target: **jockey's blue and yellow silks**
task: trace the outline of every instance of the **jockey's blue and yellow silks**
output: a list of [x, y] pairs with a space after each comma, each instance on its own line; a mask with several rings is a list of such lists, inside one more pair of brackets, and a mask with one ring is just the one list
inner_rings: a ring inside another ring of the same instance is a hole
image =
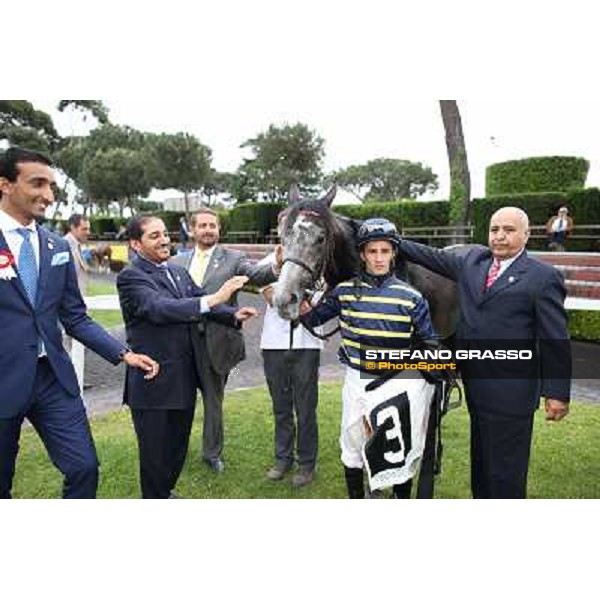
[[422, 339], [429, 339], [435, 336], [431, 323], [428, 304], [419, 292], [394, 276], [374, 277], [363, 275], [360, 280], [352, 280], [340, 284], [327, 295], [322, 302], [301, 319], [309, 325], [313, 327], [324, 323], [336, 317], [340, 319], [342, 342], [339, 353], [341, 361], [353, 368], [373, 373], [374, 371], [365, 367], [365, 351], [369, 349], [400, 349], [410, 347], [412, 333], [416, 332]]

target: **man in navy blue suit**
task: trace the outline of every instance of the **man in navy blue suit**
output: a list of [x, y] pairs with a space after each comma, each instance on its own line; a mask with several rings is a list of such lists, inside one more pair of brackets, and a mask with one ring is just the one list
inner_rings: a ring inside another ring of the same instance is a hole
[[74, 262], [66, 241], [36, 224], [36, 220], [44, 217], [46, 208], [54, 202], [53, 186], [55, 182], [49, 159], [42, 154], [19, 148], [10, 148], [0, 155], [0, 476], [0, 498], [10, 498], [22, 423], [27, 417], [41, 437], [52, 461], [64, 476], [63, 498], [95, 498], [98, 481], [98, 460], [73, 366], [62, 345], [62, 335], [58, 325], [59, 320], [68, 334], [116, 366], [122, 361], [140, 370], [141, 377], [152, 378], [159, 372], [159, 365], [147, 356], [135, 353], [113, 338], [88, 316], [79, 290]]
[[540, 396], [545, 396], [546, 420], [559, 421], [568, 413], [570, 395], [571, 357], [566, 313], [564, 307], [566, 292], [561, 274], [554, 268], [528, 256], [525, 248], [529, 235], [529, 221], [526, 213], [518, 208], [506, 207], [497, 211], [490, 220], [488, 247], [475, 246], [461, 256], [403, 240], [398, 251], [406, 258], [457, 282], [460, 315], [456, 335], [458, 347], [464, 350], [534, 349], [533, 361], [470, 360], [461, 367], [471, 421], [471, 481], [473, 498], [525, 498], [534, 413], [538, 407]]
[[170, 240], [163, 220], [143, 214], [133, 219], [128, 225], [127, 232], [132, 249], [137, 253], [131, 264], [118, 274], [117, 284], [129, 345], [137, 351], [149, 353], [161, 362], [161, 373], [151, 381], [145, 380], [132, 370], [128, 368], [124, 400], [130, 407], [138, 441], [142, 494], [144, 498], [170, 498], [184, 464], [194, 415], [197, 390], [201, 385], [200, 375], [197, 370], [198, 354], [206, 350], [196, 326], [201, 319], [209, 318], [233, 327], [239, 327], [242, 322], [258, 313], [254, 308], [240, 308], [222, 305], [249, 280], [246, 276], [231, 277], [215, 293], [208, 295], [196, 285], [184, 267], [167, 263], [170, 256]]

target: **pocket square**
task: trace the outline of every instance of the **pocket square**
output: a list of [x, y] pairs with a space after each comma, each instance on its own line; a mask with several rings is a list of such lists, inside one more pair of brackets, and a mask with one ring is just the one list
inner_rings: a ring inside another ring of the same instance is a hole
[[63, 251], [65, 252], [60, 252], [55, 254], [52, 258], [51, 265], [52, 267], [61, 265], [69, 262], [70, 258], [70, 253], [67, 251]]

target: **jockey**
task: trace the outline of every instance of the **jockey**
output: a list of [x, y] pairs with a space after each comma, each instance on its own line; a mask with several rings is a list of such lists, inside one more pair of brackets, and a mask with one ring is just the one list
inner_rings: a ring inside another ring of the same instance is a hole
[[[417, 290], [395, 276], [394, 271], [398, 242], [396, 226], [386, 219], [367, 219], [361, 226], [358, 233], [358, 245], [362, 268], [355, 279], [339, 284], [314, 309], [305, 303], [302, 307], [302, 322], [313, 328], [339, 316], [342, 339], [339, 354], [340, 360], [347, 366], [342, 395], [343, 408], [340, 439], [341, 451], [349, 498], [364, 498], [363, 467], [367, 467], [372, 489], [392, 485], [396, 498], [410, 498], [412, 478], [417, 470], [425, 439], [415, 439], [416, 431], [426, 430], [429, 402], [423, 402], [423, 396], [433, 395], [433, 386], [426, 383], [417, 371], [400, 372], [396, 377], [386, 377], [385, 383], [372, 392], [366, 390], [374, 375], [380, 375], [365, 358], [365, 351], [371, 349], [408, 349], [411, 345], [411, 337], [416, 334], [423, 340], [435, 337], [427, 302]], [[391, 457], [390, 469], [382, 468], [382, 475], [387, 484], [374, 486], [370, 463], [365, 464], [364, 448], [372, 429], [368, 421], [374, 417], [381, 425], [387, 425], [388, 416], [393, 427], [386, 428], [385, 456]], [[405, 403], [415, 398], [420, 409], [404, 408], [397, 404], [393, 411], [388, 404], [392, 398]], [[384, 401], [388, 408], [377, 418], [377, 405]]]

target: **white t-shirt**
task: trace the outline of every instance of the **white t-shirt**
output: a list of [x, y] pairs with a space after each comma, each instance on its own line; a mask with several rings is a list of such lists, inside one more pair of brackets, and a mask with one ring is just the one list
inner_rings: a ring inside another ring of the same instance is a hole
[[[261, 350], [285, 350], [290, 348], [290, 321], [280, 317], [276, 308], [266, 304], [266, 307], [260, 344]], [[325, 343], [311, 334], [301, 325], [299, 325], [294, 329], [292, 349], [323, 349]], [[275, 260], [274, 253], [272, 253], [261, 260], [259, 264], [274, 264]], [[321, 328], [316, 328], [317, 333], [321, 333]]]

